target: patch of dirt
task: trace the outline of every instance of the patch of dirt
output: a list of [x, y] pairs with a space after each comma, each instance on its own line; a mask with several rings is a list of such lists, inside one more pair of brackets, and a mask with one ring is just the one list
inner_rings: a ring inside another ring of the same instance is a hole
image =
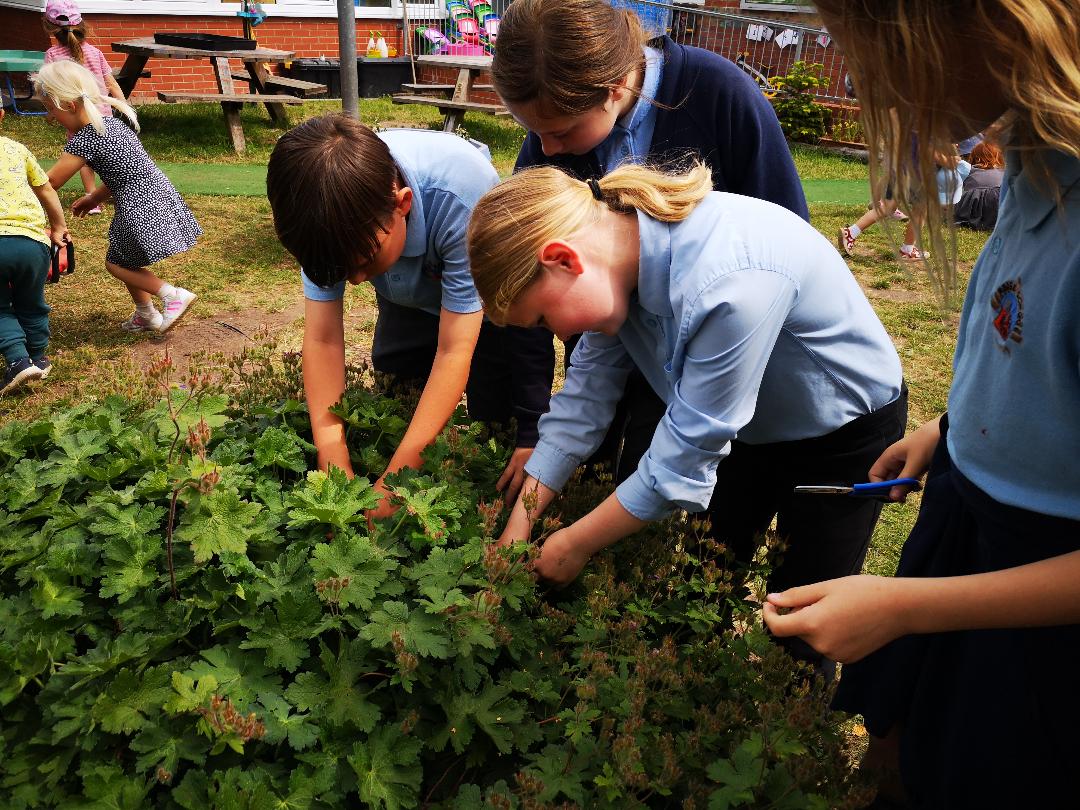
[[200, 318], [197, 310], [186, 316], [169, 331], [161, 335], [153, 335], [131, 347], [131, 358], [141, 368], [145, 368], [161, 357], [167, 346], [174, 361], [186, 361], [193, 353], [221, 353], [231, 355], [254, 343], [255, 337], [260, 330], [281, 331], [304, 316], [304, 303], [302, 299], [286, 309], [278, 312], [270, 313], [258, 308], [251, 308], [237, 312], [224, 312]]
[[917, 290], [904, 289], [900, 288], [889, 288], [883, 289], [863, 286], [863, 290], [869, 300], [880, 299], [899, 302], [915, 302], [925, 299], [925, 293]]
[[[172, 329], [162, 335], [152, 334], [130, 347], [130, 357], [137, 367], [145, 369], [162, 356], [167, 346], [174, 361], [183, 367], [194, 353], [221, 353], [227, 356], [235, 354], [254, 343], [257, 335], [262, 331], [269, 330], [271, 334], [279, 335], [298, 325], [304, 315], [305, 305], [302, 297], [283, 311], [273, 312], [252, 308], [235, 312], [223, 312], [201, 317], [198, 309], [187, 315]], [[351, 307], [344, 315], [347, 360], [352, 364], [370, 359], [371, 328], [375, 317], [374, 307], [362, 304]]]

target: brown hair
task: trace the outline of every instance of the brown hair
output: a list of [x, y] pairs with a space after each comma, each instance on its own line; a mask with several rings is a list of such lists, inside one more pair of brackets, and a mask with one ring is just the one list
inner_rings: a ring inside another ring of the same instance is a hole
[[59, 44], [67, 48], [75, 61], [81, 64], [85, 64], [82, 46], [86, 40], [89, 33], [88, 28], [84, 22], [74, 25], [61, 26], [53, 24], [43, 19], [43, 27], [50, 36], [54, 37]]
[[643, 48], [648, 38], [636, 13], [625, 9], [616, 9], [606, 0], [515, 0], [505, 10], [499, 28], [498, 46], [493, 60], [492, 73], [494, 88], [504, 102], [519, 103], [538, 102], [541, 111], [548, 115], [577, 115], [604, 104], [610, 91], [644, 63]]
[[467, 232], [470, 266], [475, 285], [484, 305], [485, 314], [497, 325], [504, 322], [509, 309], [541, 272], [536, 253], [545, 242], [558, 238], [568, 238], [595, 227], [606, 207], [625, 214], [639, 209], [654, 219], [670, 223], [686, 219], [701, 200], [712, 190], [711, 169], [701, 162], [682, 174], [668, 174], [637, 164], [623, 164], [598, 181], [596, 195], [588, 184], [554, 167], [536, 167], [520, 171], [485, 194], [475, 206]]
[[984, 169], [989, 169], [1002, 168], [1004, 165], [1004, 159], [1001, 150], [995, 145], [984, 140], [975, 146], [970, 155], [970, 162], [973, 168]]
[[283, 135], [272, 150], [267, 169], [267, 194], [272, 210], [275, 229], [283, 246], [299, 261], [310, 280], [321, 287], [330, 287], [347, 278], [357, 264], [372, 260], [380, 248], [379, 232], [387, 232], [395, 202], [395, 191], [401, 176], [387, 146], [371, 129], [339, 113], [309, 119]]
[[[1059, 150], [1080, 158], [1080, 21], [1076, 14], [1076, 0], [983, 0], [961, 3], [938, 0], [814, 0], [822, 18], [841, 45], [858, 93], [868, 145], [884, 144], [884, 162], [870, 164], [873, 199], [881, 199], [891, 175], [902, 199], [901, 205], [923, 211], [931, 244], [930, 276], [942, 294], [951, 299], [955, 293], [955, 235], [940, 206], [926, 204], [935, 194], [917, 195], [918, 189], [935, 189], [933, 152], [946, 150], [953, 139], [945, 111], [960, 92], [965, 92], [954, 79], [955, 44], [958, 33], [983, 43], [988, 57], [984, 68], [1010, 108], [1004, 120], [1003, 143], [1011, 150], [1025, 151], [1025, 165], [1042, 177], [1060, 202], [1060, 190], [1051, 181], [1042, 156], [1049, 150]], [[918, 156], [912, 160], [912, 135], [918, 136]]]

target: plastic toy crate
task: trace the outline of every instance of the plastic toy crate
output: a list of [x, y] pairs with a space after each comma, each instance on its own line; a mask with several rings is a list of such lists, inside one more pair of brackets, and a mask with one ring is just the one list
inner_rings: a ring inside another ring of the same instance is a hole
[[639, 16], [645, 30], [650, 37], [657, 37], [666, 34], [670, 26], [671, 7], [667, 6], [631, 0], [610, 0], [612, 6], [616, 8], [625, 8], [633, 11]]

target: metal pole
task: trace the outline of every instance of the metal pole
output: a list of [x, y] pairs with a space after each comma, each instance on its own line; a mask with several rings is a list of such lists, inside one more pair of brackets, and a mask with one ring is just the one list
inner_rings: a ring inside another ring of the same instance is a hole
[[400, 0], [402, 9], [403, 26], [402, 49], [409, 58], [412, 74], [412, 78], [414, 85], [417, 81], [416, 68], [414, 55], [412, 52], [412, 40], [411, 29], [407, 9], [407, 4], [408, 0]]
[[337, 0], [340, 77], [342, 108], [345, 115], [359, 120], [357, 60], [355, 12], [354, 0]]

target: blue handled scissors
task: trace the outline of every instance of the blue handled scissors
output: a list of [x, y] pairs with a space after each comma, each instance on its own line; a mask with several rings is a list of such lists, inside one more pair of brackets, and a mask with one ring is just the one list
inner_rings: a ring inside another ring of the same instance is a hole
[[879, 482], [861, 483], [850, 485], [812, 485], [798, 486], [794, 488], [795, 493], [810, 494], [846, 495], [864, 498], [872, 498], [885, 501], [890, 501], [889, 492], [893, 486], [908, 486], [913, 491], [920, 491], [921, 485], [916, 478], [899, 478]]

